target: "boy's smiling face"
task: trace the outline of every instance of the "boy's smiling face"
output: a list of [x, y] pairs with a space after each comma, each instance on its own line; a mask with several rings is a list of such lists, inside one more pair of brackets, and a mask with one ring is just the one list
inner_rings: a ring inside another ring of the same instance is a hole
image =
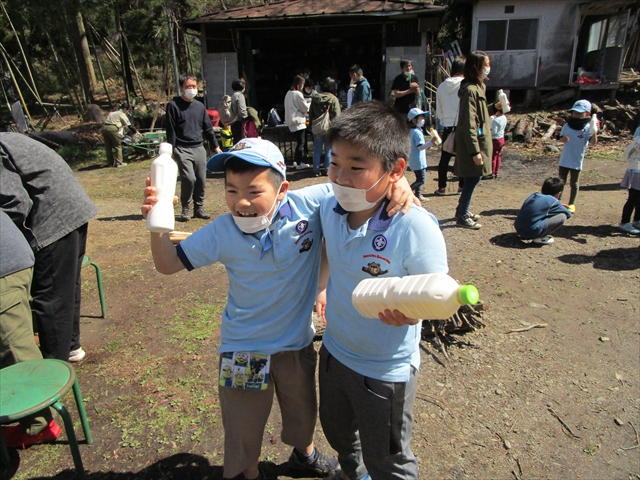
[[367, 201], [376, 202], [384, 196], [391, 184], [397, 182], [404, 170], [405, 160], [399, 158], [390, 172], [384, 172], [382, 160], [372, 156], [365, 150], [344, 141], [338, 140], [331, 146], [331, 162], [328, 172], [329, 179], [334, 183], [346, 187], [361, 189], [368, 189], [366, 196]]
[[225, 198], [228, 207], [233, 216], [248, 217], [255, 217], [270, 214], [269, 217], [272, 217], [274, 203], [283, 199], [288, 188], [289, 183], [284, 180], [278, 192], [271, 181], [269, 175], [269, 168], [265, 167], [245, 172], [238, 173], [227, 170], [226, 175]]

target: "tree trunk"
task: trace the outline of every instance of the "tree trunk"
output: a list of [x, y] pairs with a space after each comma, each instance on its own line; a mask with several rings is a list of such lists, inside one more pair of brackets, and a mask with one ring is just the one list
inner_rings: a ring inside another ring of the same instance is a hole
[[183, 26], [183, 22], [186, 17], [188, 7], [185, 0], [174, 0], [173, 10], [175, 21], [176, 42], [177, 50], [177, 57], [180, 72], [185, 73], [185, 72], [194, 73], [189, 71], [189, 60], [187, 50], [188, 47], [187, 42], [187, 37]]
[[88, 46], [82, 13], [79, 0], [74, 0], [67, 5], [67, 15], [73, 23], [74, 27], [70, 28], [72, 35], [73, 43], [80, 79], [85, 100], [88, 103], [94, 103], [93, 95], [97, 82]]

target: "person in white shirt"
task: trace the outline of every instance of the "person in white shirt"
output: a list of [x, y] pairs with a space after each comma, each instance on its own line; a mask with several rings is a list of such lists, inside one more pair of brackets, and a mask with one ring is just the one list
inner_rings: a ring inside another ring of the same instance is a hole
[[491, 178], [496, 179], [498, 178], [500, 168], [502, 160], [502, 150], [505, 143], [504, 135], [507, 122], [507, 118], [501, 110], [498, 110], [496, 114], [492, 119], [492, 126], [491, 130], [493, 147], [492, 166], [492, 173]]
[[294, 159], [297, 165], [301, 165], [304, 150], [304, 146], [306, 126], [306, 115], [310, 107], [305, 100], [302, 91], [306, 80], [301, 75], [296, 75], [293, 80], [290, 89], [287, 93], [284, 100], [285, 116], [285, 122], [289, 129], [293, 133], [296, 143], [295, 154]]
[[[444, 128], [442, 136], [443, 145], [447, 138], [455, 129], [457, 122], [459, 103], [459, 99], [458, 95], [460, 84], [463, 79], [464, 59], [459, 57], [454, 60], [451, 69], [451, 77], [448, 78], [439, 85], [436, 95], [436, 111], [437, 117]], [[442, 150], [440, 160], [438, 167], [438, 188], [434, 193], [437, 195], [445, 195], [446, 191], [447, 176], [450, 160], [455, 155]], [[459, 192], [462, 187], [462, 179], [459, 182]]]

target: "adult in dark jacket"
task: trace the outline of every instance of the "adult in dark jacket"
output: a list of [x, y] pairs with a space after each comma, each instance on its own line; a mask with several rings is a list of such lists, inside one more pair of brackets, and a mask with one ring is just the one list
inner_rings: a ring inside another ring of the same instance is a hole
[[0, 133], [0, 147], [2, 187], [0, 193], [0, 208], [7, 213], [28, 241], [35, 255], [35, 263], [31, 289], [33, 317], [39, 332], [40, 346], [44, 358], [55, 358], [66, 361], [80, 361], [86, 354], [80, 344], [80, 312], [81, 290], [80, 273], [86, 246], [88, 223], [97, 213], [96, 207], [88, 197], [63, 158], [48, 147], [24, 135], [16, 133]]
[[[313, 94], [311, 100], [309, 115], [311, 123], [328, 111], [331, 120], [341, 113], [341, 108], [337, 96], [337, 85], [335, 80], [331, 77], [327, 77], [322, 81], [321, 86], [322, 92]], [[325, 175], [331, 161], [331, 150], [327, 140], [327, 135], [314, 135], [313, 171], [315, 176], [320, 176], [320, 163], [323, 147], [324, 145], [325, 156], [324, 169]]]
[[501, 109], [501, 103], [488, 105], [486, 97], [486, 87], [484, 83], [490, 73], [490, 60], [487, 54], [481, 51], [475, 51], [467, 56], [464, 69], [464, 78], [459, 91], [460, 99], [458, 119], [455, 139], [456, 159], [454, 166], [454, 173], [460, 178], [464, 178], [464, 183], [456, 211], [457, 225], [472, 229], [478, 229], [482, 227], [476, 221], [480, 216], [470, 213], [469, 208], [473, 193], [482, 176], [491, 174], [492, 144], [490, 115], [494, 114], [497, 109]]
[[180, 195], [182, 210], [179, 220], [184, 221], [190, 220], [190, 203], [193, 197], [194, 207], [194, 218], [210, 219], [210, 215], [206, 213], [203, 208], [205, 193], [207, 153], [203, 144], [203, 134], [209, 140], [211, 148], [217, 153], [221, 152], [209, 117], [203, 104], [195, 98], [197, 94], [197, 83], [194, 75], [182, 74], [179, 79], [182, 93], [180, 97], [175, 97], [167, 104], [166, 113], [166, 124], [167, 142], [173, 146], [173, 157], [178, 165], [181, 182], [181, 191]]
[[[34, 253], [23, 235], [5, 212], [0, 209], [0, 284], [0, 368], [5, 368], [20, 362], [42, 359], [42, 355], [34, 340], [31, 308], [29, 302], [29, 296], [33, 273]], [[53, 419], [50, 409], [46, 408], [21, 419], [18, 425], [2, 428], [4, 444], [12, 448], [25, 448], [34, 444], [55, 440], [60, 433], [60, 428]]]

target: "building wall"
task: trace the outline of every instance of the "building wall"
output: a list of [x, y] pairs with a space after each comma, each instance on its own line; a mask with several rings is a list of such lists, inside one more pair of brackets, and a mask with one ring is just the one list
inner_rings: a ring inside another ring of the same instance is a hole
[[[554, 88], [569, 83], [574, 49], [580, 20], [579, 0], [480, 0], [474, 7], [472, 50], [477, 48], [478, 25], [480, 20], [526, 19], [538, 18], [538, 34], [536, 50], [488, 51], [491, 61], [491, 74], [487, 86], [491, 88]], [[506, 5], [514, 6], [514, 12], [507, 14], [504, 9]]]
[[202, 66], [202, 74], [205, 81], [205, 102], [208, 108], [217, 108], [223, 94], [232, 95], [231, 82], [239, 76], [238, 61], [238, 57], [235, 52], [219, 53], [206, 53], [206, 48], [203, 43], [201, 50]]

